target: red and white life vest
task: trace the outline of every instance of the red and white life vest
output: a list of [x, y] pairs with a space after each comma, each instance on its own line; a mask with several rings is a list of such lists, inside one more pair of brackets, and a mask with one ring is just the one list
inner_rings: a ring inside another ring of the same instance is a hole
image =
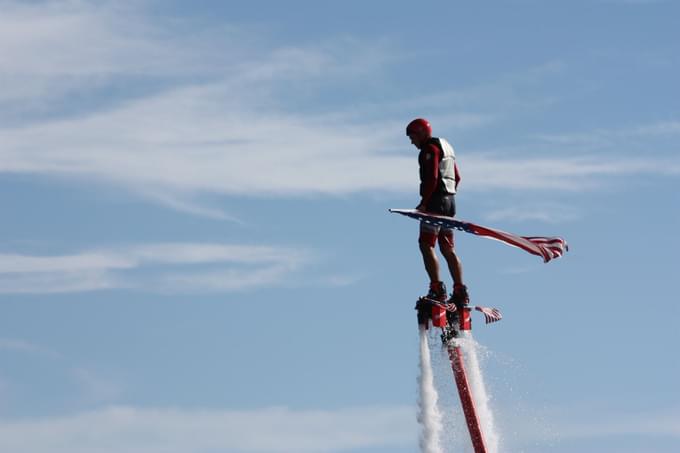
[[452, 194], [456, 194], [455, 171], [454, 167], [455, 163], [455, 152], [451, 144], [446, 139], [442, 138], [433, 137], [430, 142], [436, 145], [441, 151], [439, 166], [439, 186], [437, 190], [445, 193]]

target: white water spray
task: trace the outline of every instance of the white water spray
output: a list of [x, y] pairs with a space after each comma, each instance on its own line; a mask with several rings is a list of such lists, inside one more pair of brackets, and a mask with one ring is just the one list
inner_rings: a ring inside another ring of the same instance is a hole
[[418, 379], [420, 392], [418, 404], [419, 404], [418, 420], [422, 427], [422, 432], [420, 440], [421, 453], [443, 453], [441, 442], [442, 423], [441, 414], [437, 406], [438, 394], [434, 385], [434, 381], [429, 347], [428, 342], [427, 330], [421, 326], [419, 331], [420, 335], [420, 375]]
[[473, 338], [469, 331], [463, 331], [458, 341], [464, 354], [468, 380], [475, 404], [478, 417], [487, 448], [488, 453], [498, 453], [499, 449], [500, 437], [495, 425], [493, 413], [490, 406], [490, 396], [487, 392], [482, 373], [479, 357], [479, 352], [480, 346]]

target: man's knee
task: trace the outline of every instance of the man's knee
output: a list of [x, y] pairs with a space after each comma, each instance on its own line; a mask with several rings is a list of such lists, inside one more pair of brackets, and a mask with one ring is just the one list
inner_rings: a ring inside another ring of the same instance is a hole
[[439, 247], [442, 253], [446, 256], [453, 255], [455, 256], [453, 235], [452, 232], [448, 232], [439, 235], [438, 238]]
[[421, 250], [425, 251], [425, 250], [434, 248], [437, 241], [437, 235], [431, 232], [425, 231], [420, 232], [419, 240], [418, 240]]
[[452, 247], [446, 246], [442, 246], [442, 244], [440, 244], [440, 250], [443, 256], [447, 258], [456, 256], [455, 249]]

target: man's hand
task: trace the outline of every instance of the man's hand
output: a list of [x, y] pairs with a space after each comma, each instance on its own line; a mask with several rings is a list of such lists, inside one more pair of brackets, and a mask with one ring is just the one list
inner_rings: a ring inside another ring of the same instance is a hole
[[426, 212], [427, 212], [426, 206], [421, 202], [416, 208], [417, 211]]

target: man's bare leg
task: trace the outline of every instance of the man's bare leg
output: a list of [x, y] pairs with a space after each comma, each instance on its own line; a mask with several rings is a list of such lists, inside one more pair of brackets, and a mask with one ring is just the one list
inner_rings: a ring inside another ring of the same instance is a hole
[[449, 270], [454, 284], [454, 289], [458, 285], [463, 285], [463, 279], [462, 264], [454, 249], [452, 248], [442, 248], [441, 251], [448, 265]]
[[439, 263], [436, 254], [434, 246], [430, 246], [430, 245], [420, 240], [420, 250], [422, 254], [424, 263], [425, 269], [429, 277], [431, 282], [439, 282]]

